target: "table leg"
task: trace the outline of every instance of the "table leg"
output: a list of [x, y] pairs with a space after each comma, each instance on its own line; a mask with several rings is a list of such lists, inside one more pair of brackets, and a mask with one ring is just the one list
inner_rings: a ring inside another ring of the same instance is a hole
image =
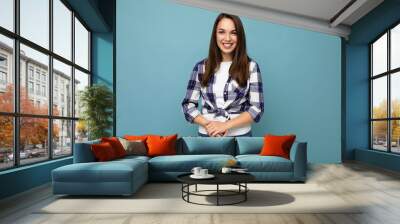
[[247, 185], [247, 181], [245, 184], [245, 201], [247, 201], [247, 191], [248, 193]]
[[195, 192], [199, 191], [197, 189], [197, 184], [195, 184]]
[[217, 206], [219, 206], [219, 184], [217, 184]]

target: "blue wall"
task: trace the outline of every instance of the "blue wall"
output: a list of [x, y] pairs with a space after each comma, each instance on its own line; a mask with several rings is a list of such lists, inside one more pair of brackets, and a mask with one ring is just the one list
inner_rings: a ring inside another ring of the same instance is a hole
[[[376, 8], [365, 16], [352, 26], [352, 31], [349, 40], [346, 44], [346, 105], [347, 109], [346, 116], [346, 146], [345, 159], [354, 159], [362, 161], [392, 169], [396, 165], [390, 160], [386, 160], [387, 156], [375, 151], [354, 152], [355, 149], [367, 150], [369, 147], [369, 82], [369, 51], [368, 44], [395, 23], [400, 21], [400, 0], [386, 0]], [[399, 157], [392, 156], [397, 159], [397, 165], [400, 162]]]
[[[208, 47], [212, 26], [218, 13], [161, 0], [141, 1], [119, 0], [116, 7], [116, 57], [117, 135], [154, 133], [155, 134], [168, 134], [177, 133], [182, 136], [197, 135], [197, 126], [186, 122], [182, 113], [180, 104], [185, 94], [187, 83], [194, 64], [207, 56]], [[309, 161], [314, 162], [339, 162], [341, 158], [341, 38], [319, 33], [250, 19], [242, 17], [246, 32], [249, 55], [259, 63], [262, 73], [265, 101], [265, 112], [261, 122], [253, 125], [253, 134], [258, 137], [268, 133], [279, 134], [296, 133], [299, 140], [309, 142]]]
[[72, 163], [72, 157], [57, 160], [49, 161], [42, 163], [31, 165], [26, 166], [10, 170], [0, 172], [0, 181], [1, 185], [0, 192], [0, 199], [25, 191], [38, 186], [42, 185], [51, 181], [51, 171], [56, 168], [62, 166]]
[[92, 59], [93, 67], [92, 65], [93, 77], [93, 83], [100, 83], [104, 84], [112, 89], [113, 85], [113, 33], [112, 32], [108, 33], [92, 33]]

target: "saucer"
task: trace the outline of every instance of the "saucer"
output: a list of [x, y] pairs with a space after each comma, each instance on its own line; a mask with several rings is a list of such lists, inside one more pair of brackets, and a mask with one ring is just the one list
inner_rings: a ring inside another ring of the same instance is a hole
[[215, 177], [215, 176], [211, 174], [203, 175], [196, 175], [192, 174], [191, 176], [190, 174], [190, 178], [197, 179], [210, 179]]

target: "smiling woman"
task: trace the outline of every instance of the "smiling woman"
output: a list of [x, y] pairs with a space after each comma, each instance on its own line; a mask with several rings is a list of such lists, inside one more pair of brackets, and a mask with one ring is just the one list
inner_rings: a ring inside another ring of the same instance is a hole
[[[246, 50], [246, 42], [244, 29], [241, 21], [239, 17], [232, 15], [222, 13], [216, 18], [211, 37], [208, 57], [195, 65], [187, 87], [187, 93], [182, 103], [182, 107], [186, 120], [199, 125], [199, 136], [210, 136], [214, 137], [223, 136], [251, 136], [251, 123], [260, 121], [264, 110], [263, 91], [260, 69], [255, 61], [248, 57]], [[197, 109], [200, 96], [202, 97], [202, 112]]]

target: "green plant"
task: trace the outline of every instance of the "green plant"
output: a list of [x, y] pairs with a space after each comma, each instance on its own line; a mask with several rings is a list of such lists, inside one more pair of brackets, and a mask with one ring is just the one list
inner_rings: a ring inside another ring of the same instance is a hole
[[104, 85], [100, 84], [96, 84], [85, 88], [80, 94], [80, 105], [83, 110], [82, 114], [82, 118], [85, 122], [87, 126], [88, 130], [88, 135], [89, 139], [95, 139], [103, 137], [110, 136], [110, 130], [112, 125], [113, 103], [113, 95], [109, 88]]

